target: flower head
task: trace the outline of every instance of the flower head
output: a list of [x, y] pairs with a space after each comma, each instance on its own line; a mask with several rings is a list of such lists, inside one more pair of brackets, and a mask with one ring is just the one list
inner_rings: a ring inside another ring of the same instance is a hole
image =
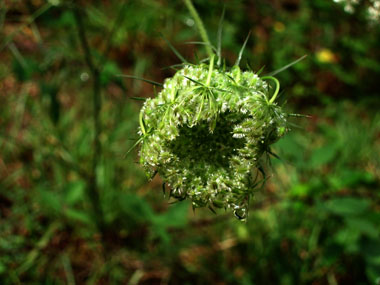
[[280, 107], [270, 100], [268, 84], [255, 73], [242, 71], [236, 65], [229, 72], [213, 69], [213, 59], [209, 65], [186, 65], [171, 78], [166, 79], [162, 90], [157, 97], [146, 101], [140, 113], [141, 123], [140, 130], [144, 137], [140, 152], [140, 161], [148, 174], [158, 173], [171, 189], [171, 196], [180, 199], [190, 199], [194, 207], [215, 206], [233, 210], [238, 217], [245, 219], [248, 202], [254, 189], [254, 182], [252, 178], [259, 167], [260, 158], [270, 145], [279, 139], [286, 131], [286, 116]]

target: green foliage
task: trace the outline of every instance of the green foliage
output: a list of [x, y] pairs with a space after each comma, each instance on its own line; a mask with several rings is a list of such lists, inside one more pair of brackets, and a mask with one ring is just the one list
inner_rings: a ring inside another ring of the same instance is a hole
[[[191, 63], [207, 56], [204, 45], [182, 44], [199, 40], [192, 18], [182, 3], [174, 1], [116, 1], [83, 1], [80, 10], [91, 57], [99, 72], [101, 103], [98, 119], [100, 148], [95, 169], [93, 165], [96, 132], [94, 126], [94, 75], [88, 67], [79, 37], [75, 8], [79, 1], [60, 1], [60, 5], [51, 6], [54, 1], [0, 1], [0, 284], [7, 284], [268, 284], [377, 284], [380, 274], [380, 206], [379, 140], [380, 126], [378, 90], [380, 33], [378, 26], [369, 24], [360, 6], [354, 14], [348, 14], [330, 0], [302, 1], [226, 1], [221, 42], [222, 67], [233, 65], [247, 35], [252, 31], [239, 64], [245, 69], [248, 63], [255, 71], [266, 65], [259, 77], [265, 76], [267, 71], [276, 70], [307, 54], [306, 59], [277, 75], [285, 92], [277, 96], [276, 102], [287, 101], [287, 110], [312, 116], [287, 120], [296, 124], [286, 136], [273, 145], [272, 152], [282, 160], [273, 159], [266, 186], [255, 193], [246, 224], [236, 221], [229, 213], [216, 215], [206, 209], [197, 209], [195, 216], [186, 200], [172, 205], [162, 197], [162, 181], [157, 177], [148, 183], [134, 151], [124, 159], [125, 153], [137, 140], [138, 116], [142, 102], [129, 100], [133, 97], [144, 98], [159, 91], [144, 82], [117, 77], [116, 74], [129, 74], [138, 78], [146, 77], [161, 83], [176, 72], [162, 67], [175, 65], [179, 61], [160, 33]], [[218, 42], [222, 7], [217, 1], [193, 1], [213, 42]], [[93, 172], [96, 178], [96, 192], [93, 191]]]

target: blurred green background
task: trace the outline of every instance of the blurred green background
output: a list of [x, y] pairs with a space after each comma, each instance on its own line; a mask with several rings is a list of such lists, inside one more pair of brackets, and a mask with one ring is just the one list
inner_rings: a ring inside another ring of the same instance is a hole
[[364, 1], [352, 15], [331, 0], [309, 0], [193, 1], [208, 30], [211, 41], [216, 43], [219, 19], [225, 6], [222, 43], [224, 56], [229, 65], [233, 64], [247, 35], [251, 33], [241, 65], [268, 72], [278, 69], [306, 54], [307, 58], [277, 76], [281, 83], [287, 111], [311, 116], [308, 118], [295, 118], [293, 130], [273, 147], [282, 160], [273, 159], [267, 171], [272, 175], [266, 186], [255, 194], [247, 223], [243, 223], [221, 210], [216, 215], [207, 209], [192, 210], [188, 201], [172, 204], [163, 196], [160, 177], [148, 182], [138, 163], [137, 150], [124, 157], [137, 138], [137, 120], [141, 102], [130, 98], [154, 96], [154, 89], [148, 83], [114, 76], [121, 73], [142, 77], [161, 82], [175, 72], [170, 66], [180, 63], [162, 35], [188, 60], [194, 62], [206, 55], [203, 45], [188, 43], [200, 40], [193, 21], [182, 1], [156, 0], [96, 0], [88, 1], [2, 0], [0, 4], [0, 284], [330, 284], [380, 284], [380, 23], [367, 22]]

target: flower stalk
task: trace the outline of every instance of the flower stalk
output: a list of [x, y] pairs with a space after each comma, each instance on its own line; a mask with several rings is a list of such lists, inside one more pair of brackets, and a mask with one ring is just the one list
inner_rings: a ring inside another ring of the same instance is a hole
[[206, 50], [210, 58], [214, 53], [211, 48], [212, 46], [205, 28], [203, 22], [200, 17], [193, 4], [191, 0], [184, 0], [185, 4], [187, 7], [194, 20], [199, 32], [202, 39], [204, 41]]

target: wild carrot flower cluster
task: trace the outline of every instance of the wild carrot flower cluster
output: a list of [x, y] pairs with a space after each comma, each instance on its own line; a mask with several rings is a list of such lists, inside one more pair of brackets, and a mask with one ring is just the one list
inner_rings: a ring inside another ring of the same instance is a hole
[[367, 10], [368, 18], [370, 21], [377, 22], [380, 20], [380, 1], [378, 0], [370, 0], [366, 1], [362, 0], [334, 0], [334, 2], [341, 3], [344, 5], [345, 12], [352, 13], [355, 11], [355, 6], [357, 6], [361, 4], [367, 5]]
[[249, 200], [257, 184], [255, 179], [260, 167], [260, 159], [270, 146], [287, 132], [286, 115], [274, 100], [278, 92], [278, 87], [272, 97], [272, 90], [264, 79], [278, 80], [272, 77], [262, 78], [250, 71], [242, 71], [237, 65], [229, 70], [215, 69], [213, 56], [208, 64], [186, 65], [175, 73], [173, 77], [165, 80], [163, 88], [155, 98], [147, 99], [140, 112], [140, 131], [141, 139], [140, 162], [151, 178], [157, 172], [170, 188], [170, 195], [180, 200], [191, 199], [194, 208], [211, 206], [233, 210], [236, 216], [242, 219], [246, 218]]

